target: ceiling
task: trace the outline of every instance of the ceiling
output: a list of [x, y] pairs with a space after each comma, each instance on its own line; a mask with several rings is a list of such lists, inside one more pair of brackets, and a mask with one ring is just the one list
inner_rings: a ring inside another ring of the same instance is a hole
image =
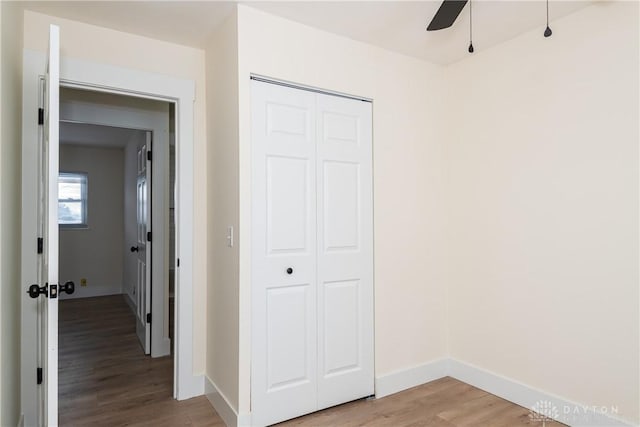
[[[469, 5], [465, 7], [454, 26], [448, 29], [432, 32], [425, 31], [427, 25], [439, 7], [441, 1], [278, 1], [254, 1], [240, 3], [307, 25], [438, 64], [449, 64], [469, 56], [467, 49], [469, 41]], [[39, 12], [194, 47], [204, 48], [208, 36], [232, 12], [234, 2], [222, 1], [112, 1], [44, 1], [24, 3], [26, 8]], [[541, 35], [545, 27], [545, 1], [514, 0], [510, 1], [473, 0], [473, 44], [477, 52], [513, 38], [529, 30], [540, 29]], [[592, 1], [563, 1], [551, 0], [550, 5], [551, 28], [555, 19], [567, 15], [596, 2]]]
[[59, 126], [61, 144], [108, 148], [124, 148], [129, 140], [130, 141], [134, 134], [144, 134], [144, 131], [98, 125], [70, 122], [61, 122]]

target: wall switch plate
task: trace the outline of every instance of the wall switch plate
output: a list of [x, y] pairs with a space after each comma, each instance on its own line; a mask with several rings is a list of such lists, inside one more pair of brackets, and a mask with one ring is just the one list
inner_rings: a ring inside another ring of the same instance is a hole
[[233, 226], [228, 226], [227, 229], [227, 237], [226, 235], [227, 245], [229, 247], [233, 247], [234, 243], [234, 233]]

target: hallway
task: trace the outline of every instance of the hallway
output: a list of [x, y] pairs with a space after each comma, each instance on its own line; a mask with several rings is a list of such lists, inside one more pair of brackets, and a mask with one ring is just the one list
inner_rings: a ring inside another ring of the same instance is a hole
[[225, 426], [204, 396], [178, 402], [172, 398], [173, 360], [171, 356], [153, 359], [144, 355], [135, 332], [135, 319], [122, 294], [112, 296], [66, 300], [61, 300], [59, 306], [59, 418], [61, 426], [109, 426], [132, 425], [175, 426]]

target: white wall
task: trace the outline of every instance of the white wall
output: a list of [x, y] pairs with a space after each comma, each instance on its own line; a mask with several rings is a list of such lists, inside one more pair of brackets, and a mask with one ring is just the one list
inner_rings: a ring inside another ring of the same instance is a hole
[[545, 39], [540, 28], [447, 68], [451, 104], [448, 146], [451, 238], [450, 317], [450, 354], [457, 359], [575, 402], [608, 407], [617, 406], [621, 417], [640, 423], [639, 367], [638, 186], [639, 97], [638, 2], [602, 2], [552, 23], [553, 37]]
[[[124, 148], [112, 148], [90, 147], [64, 144], [62, 137], [63, 143], [60, 147], [60, 171], [65, 172], [83, 172], [88, 174], [87, 198], [88, 202], [87, 221], [89, 227], [74, 229], [60, 227], [59, 237], [59, 264], [61, 281], [73, 280], [77, 286], [73, 295], [61, 294], [60, 299], [91, 297], [95, 296], [119, 294], [123, 292], [122, 281], [123, 277], [124, 235], [123, 213], [124, 209]], [[80, 286], [80, 278], [87, 278], [87, 287]]]
[[239, 318], [238, 273], [239, 259], [238, 244], [231, 248], [226, 246], [226, 226], [237, 227], [239, 214], [238, 195], [238, 80], [237, 17], [235, 11], [211, 37], [208, 43], [206, 54], [207, 77], [208, 135], [209, 146], [208, 157], [208, 179], [209, 225], [208, 229], [209, 251], [208, 255], [209, 277], [207, 300], [207, 352], [206, 375], [233, 407], [238, 408]]
[[250, 292], [251, 288], [250, 253], [251, 174], [250, 165], [250, 72], [373, 99], [375, 301], [375, 372], [377, 377], [442, 358], [447, 356], [445, 298], [446, 248], [444, 196], [443, 146], [446, 135], [443, 126], [443, 69], [431, 64], [299, 24], [241, 5], [238, 9], [239, 59], [239, 195], [240, 290], [239, 395], [238, 408], [240, 413], [248, 412], [250, 403]]
[[[552, 23], [555, 35], [545, 40], [538, 29], [445, 69], [266, 14], [242, 5], [209, 42], [205, 83], [205, 52], [30, 12], [25, 15], [25, 47], [45, 51], [48, 23], [61, 24], [63, 55], [193, 79], [197, 88], [196, 113], [195, 232], [194, 371], [207, 373], [239, 413], [250, 411], [250, 196], [249, 72], [373, 98], [374, 102], [374, 174], [376, 317], [376, 376], [382, 375], [449, 356], [557, 395], [586, 404], [618, 405], [622, 416], [638, 423], [638, 269], [638, 151], [638, 99], [637, 4], [604, 2]], [[236, 225], [236, 248], [226, 250], [224, 236], [226, 225]], [[205, 116], [205, 84], [215, 86], [207, 94], [208, 104], [216, 113]], [[2, 152], [2, 165], [12, 167], [19, 162]], [[450, 292], [448, 320], [445, 299]], [[3, 234], [7, 215], [2, 211]]]
[[166, 75], [195, 81], [196, 95], [194, 106], [194, 194], [194, 257], [193, 261], [194, 269], [193, 286], [194, 290], [193, 309], [193, 365], [194, 374], [202, 374], [205, 368], [206, 336], [207, 231], [207, 206], [206, 197], [197, 196], [207, 194], [207, 165], [206, 123], [204, 51], [196, 49], [74, 21], [26, 11], [24, 21], [24, 48], [46, 53], [49, 24], [60, 25], [61, 49], [62, 56], [86, 60]]
[[20, 280], [20, 205], [21, 195], [20, 191], [21, 171], [20, 163], [21, 141], [21, 120], [22, 102], [21, 98], [22, 76], [22, 9], [13, 2], [0, 2], [1, 23], [0, 28], [0, 97], [2, 104], [0, 111], [0, 285], [0, 425], [14, 426], [18, 423], [20, 412], [20, 301], [24, 287]]

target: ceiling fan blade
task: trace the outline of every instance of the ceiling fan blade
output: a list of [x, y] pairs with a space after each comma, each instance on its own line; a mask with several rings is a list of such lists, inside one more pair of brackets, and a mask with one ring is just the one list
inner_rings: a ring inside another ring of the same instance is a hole
[[427, 31], [434, 31], [450, 27], [455, 21], [466, 4], [468, 0], [444, 0], [427, 28]]

